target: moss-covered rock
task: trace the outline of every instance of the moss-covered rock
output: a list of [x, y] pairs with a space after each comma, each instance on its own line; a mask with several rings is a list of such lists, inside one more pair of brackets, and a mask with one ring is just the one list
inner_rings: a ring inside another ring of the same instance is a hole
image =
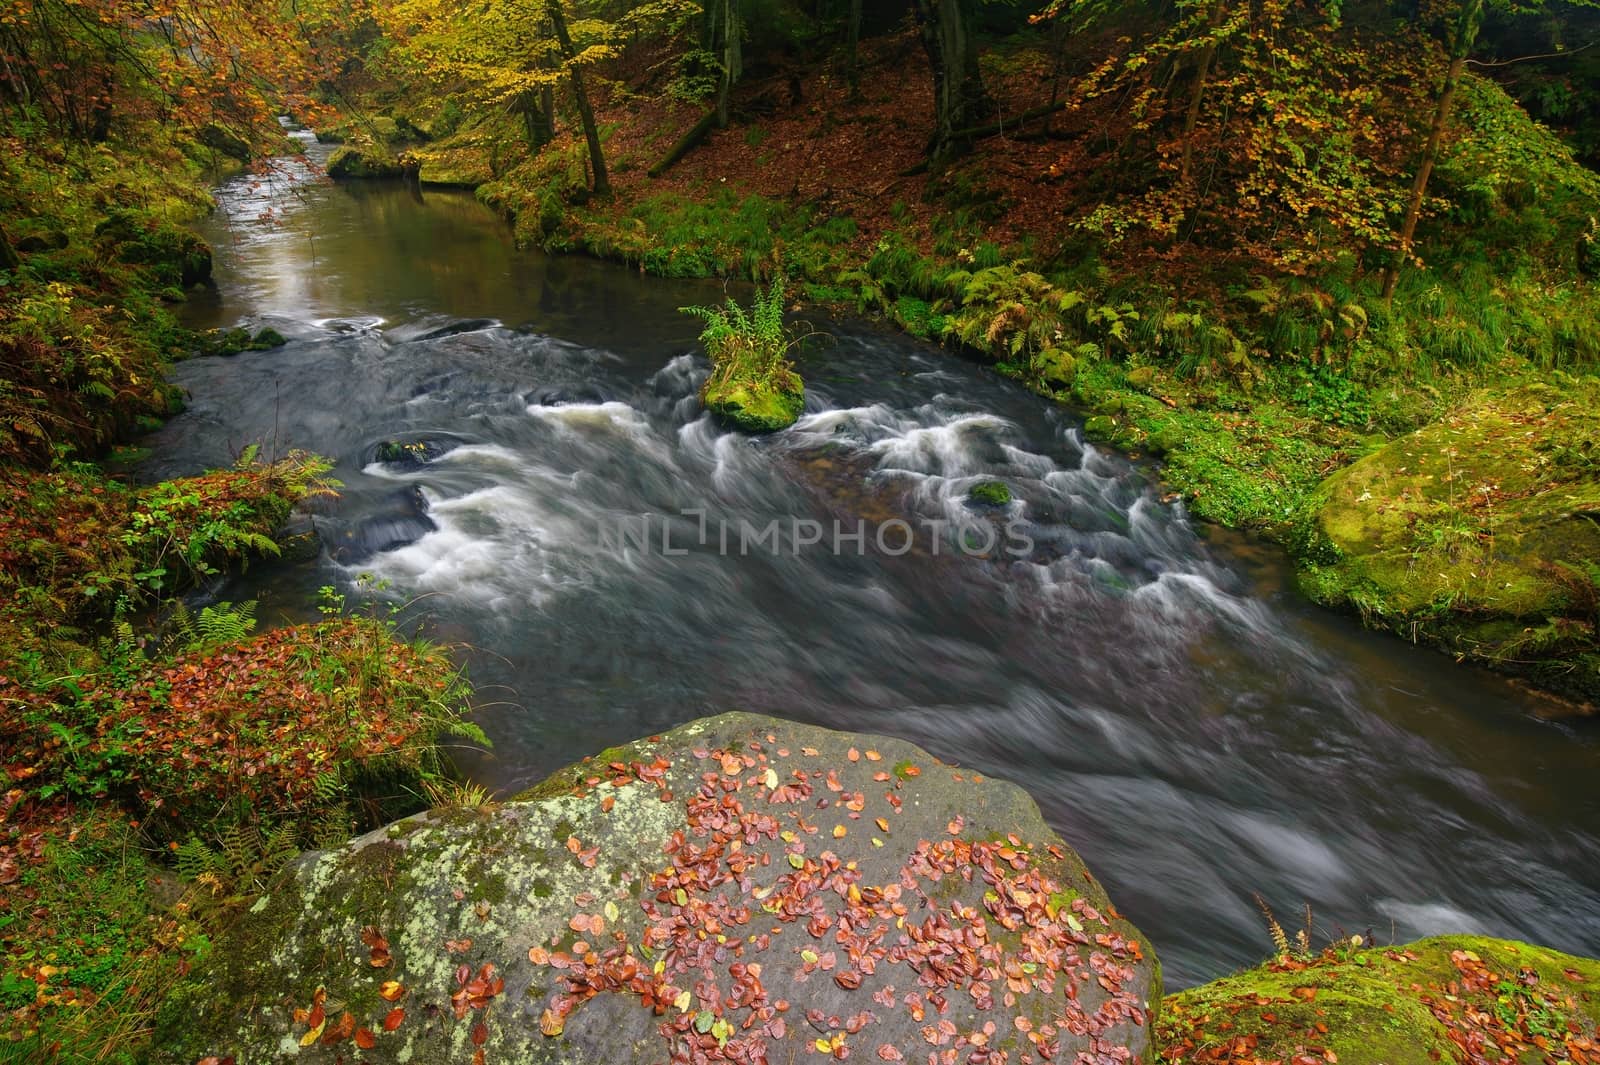
[[147, 268], [158, 284], [186, 287], [209, 280], [212, 272], [212, 251], [205, 241], [192, 231], [149, 212], [137, 209], [112, 209], [94, 230], [96, 241], [122, 262]]
[[384, 149], [351, 145], [343, 145], [330, 156], [326, 166], [328, 176], [337, 181], [394, 178], [403, 176], [406, 172], [406, 167], [399, 157]]
[[1545, 685], [1586, 699], [1600, 695], [1600, 655], [1596, 643], [1597, 606], [1600, 602], [1600, 383], [1567, 379], [1562, 386], [1537, 385], [1477, 394], [1452, 414], [1369, 455], [1325, 481], [1315, 498], [1316, 526], [1332, 550], [1306, 573], [1305, 587], [1318, 601], [1357, 608], [1370, 620], [1410, 636], [1430, 638], [1460, 656], [1533, 675]]
[[731, 1060], [783, 1062], [855, 1054], [862, 1060], [922, 1060], [933, 1043], [967, 1057], [990, 1046], [1014, 1062], [1042, 1061], [1036, 1042], [1056, 1043], [1051, 1060], [1074, 1060], [1080, 1051], [1152, 1060], [1150, 1028], [1160, 994], [1160, 966], [1021, 789], [942, 764], [904, 741], [839, 733], [747, 714], [726, 714], [605, 752], [557, 774], [515, 801], [481, 808], [436, 810], [298, 861], [272, 886], [161, 1015], [157, 1060], [189, 1064], [210, 1053], [252, 1062], [348, 1060], [357, 1045], [368, 1063], [465, 1061], [479, 1044], [490, 1061], [575, 1065], [666, 1060], [694, 1042]]
[[514, 143], [515, 134], [501, 123], [492, 121], [479, 124], [437, 141], [418, 147], [411, 153], [418, 166], [418, 179], [422, 184], [474, 188], [494, 180], [496, 155]]
[[199, 335], [196, 354], [207, 356], [212, 355], [231, 356], [247, 351], [258, 351], [269, 350], [286, 345], [288, 340], [279, 332], [269, 327], [261, 329], [254, 334], [244, 327], [235, 327], [230, 329], [215, 329]]
[[1006, 483], [999, 481], [984, 481], [972, 487], [968, 493], [968, 500], [981, 505], [1000, 507], [1008, 505], [1012, 500], [1013, 496], [1009, 487]]
[[749, 381], [735, 377], [712, 383], [702, 396], [706, 409], [723, 422], [744, 432], [757, 433], [773, 432], [789, 427], [798, 419], [804, 408], [804, 392], [796, 377], [794, 388], [783, 388], [766, 381]]
[[[1472, 936], [1446, 936], [1388, 949], [1353, 949], [1347, 942], [1309, 962], [1284, 959], [1166, 998], [1159, 1027], [1163, 1061], [1184, 1065], [1227, 1062], [1337, 1062], [1341, 1065], [1418, 1065], [1491, 1060], [1534, 1063], [1578, 1060], [1570, 1052], [1595, 1049], [1600, 1012], [1600, 963], [1529, 945]], [[1467, 1047], [1494, 1047], [1492, 1055], [1469, 1055]]]

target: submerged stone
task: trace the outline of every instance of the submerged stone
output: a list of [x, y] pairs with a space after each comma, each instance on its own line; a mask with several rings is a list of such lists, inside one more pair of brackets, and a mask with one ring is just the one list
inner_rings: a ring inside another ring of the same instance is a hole
[[378, 554], [410, 545], [439, 527], [427, 514], [428, 504], [419, 487], [412, 486], [393, 493], [374, 513], [365, 516], [350, 527], [323, 535], [334, 560], [344, 565], [358, 564]]
[[187, 1064], [213, 1053], [252, 1062], [362, 1060], [373, 1064], [467, 1060], [480, 1048], [488, 1061], [588, 1065], [668, 1061], [924, 1060], [933, 1049], [965, 1061], [1002, 1049], [1008, 1062], [1154, 1060], [1151, 1028], [1162, 988], [1155, 956], [1021, 789], [943, 764], [905, 741], [842, 733], [746, 714], [725, 714], [599, 754], [505, 804], [423, 813], [333, 850], [306, 854], [284, 872], [160, 1015], [157, 1060]]

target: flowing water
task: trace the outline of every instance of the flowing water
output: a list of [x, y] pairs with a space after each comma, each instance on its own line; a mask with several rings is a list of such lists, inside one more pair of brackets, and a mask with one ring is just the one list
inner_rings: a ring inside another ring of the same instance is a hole
[[[230, 181], [208, 235], [217, 247], [218, 292], [191, 307], [196, 325], [272, 325], [292, 339], [283, 349], [187, 362], [174, 372], [193, 404], [153, 438], [148, 476], [168, 476], [226, 462], [247, 442], [310, 449], [333, 458], [346, 491], [314, 518], [330, 547], [318, 559], [256, 567], [215, 594], [261, 600], [264, 617], [307, 617], [321, 585], [337, 585], [353, 604], [394, 604], [426, 633], [465, 644], [494, 750], [462, 756], [475, 778], [513, 790], [588, 752], [707, 713], [735, 707], [908, 737], [939, 755], [1022, 783], [1155, 943], [1178, 987], [1257, 960], [1270, 949], [1252, 891], [1290, 920], [1310, 901], [1320, 935], [1372, 930], [1380, 940], [1471, 929], [1600, 954], [1600, 735], [1536, 720], [1536, 703], [1507, 684], [1301, 604], [1275, 551], [1193, 524], [1140, 467], [1084, 442], [1078, 419], [955, 355], [853, 322], [817, 322], [832, 337], [803, 357], [808, 413], [794, 429], [763, 440], [723, 432], [700, 413], [694, 394], [706, 369], [680, 305], [721, 299], [720, 285], [664, 283], [612, 265], [515, 251], [502, 224], [467, 195], [387, 185], [329, 187], [292, 165], [275, 178]], [[1005, 480], [1018, 498], [1005, 508], [969, 505], [967, 490], [989, 478]], [[376, 463], [378, 445], [392, 439], [428, 444], [414, 463]], [[833, 523], [866, 539], [833, 542]], [[776, 520], [780, 539], [750, 542]]]

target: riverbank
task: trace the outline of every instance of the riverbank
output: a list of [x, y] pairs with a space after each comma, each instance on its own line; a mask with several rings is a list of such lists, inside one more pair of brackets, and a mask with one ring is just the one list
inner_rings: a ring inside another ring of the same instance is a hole
[[327, 621], [258, 633], [253, 604], [214, 603], [192, 611], [176, 598], [236, 567], [301, 546], [280, 534], [293, 507], [336, 489], [322, 459], [295, 452], [271, 456], [249, 443], [228, 469], [140, 486], [124, 479], [121, 447], [182, 408], [182, 395], [164, 380], [172, 359], [283, 343], [270, 335], [201, 337], [179, 327], [173, 309], [210, 274], [211, 251], [187, 226], [209, 207], [208, 182], [245, 164], [160, 128], [92, 147], [11, 123], [1, 132], [0, 229], [7, 255], [0, 303], [0, 668], [0, 959], [0, 1059], [40, 1061], [135, 1060], [147, 1050], [155, 1008], [239, 913], [239, 901], [301, 847], [334, 841], [425, 805], [447, 777], [440, 746], [447, 732], [483, 738], [461, 718], [469, 693], [447, 650], [404, 638], [385, 620], [343, 616], [342, 601], [326, 602]]
[[[899, 34], [865, 45], [860, 92], [826, 62], [748, 83], [736, 91], [732, 121], [666, 168], [663, 156], [702, 113], [690, 104], [618, 92], [602, 105], [613, 197], [590, 196], [583, 142], [572, 129], [531, 159], [514, 124], [453, 118], [449, 133], [430, 140], [440, 101], [372, 102], [397, 117], [357, 125], [353, 143], [405, 163], [424, 182], [469, 186], [513, 220], [518, 240], [554, 251], [582, 251], [667, 277], [790, 277], [809, 301], [883, 316], [915, 335], [967, 350], [1040, 392], [1085, 412], [1091, 437], [1160, 461], [1163, 480], [1203, 519], [1260, 532], [1284, 544], [1299, 562], [1303, 589], [1314, 600], [1461, 659], [1527, 678], [1584, 714], [1600, 691], [1594, 599], [1596, 469], [1563, 411], [1581, 410], [1600, 361], [1599, 298], [1574, 255], [1600, 184], [1490, 80], [1469, 76], [1455, 134], [1434, 176], [1440, 208], [1418, 231], [1422, 265], [1405, 271], [1391, 300], [1370, 254], [1333, 244], [1295, 266], [1286, 235], [1271, 249], [1172, 238], [1110, 219], [1130, 202], [1092, 141], [1127, 121], [1102, 97], [983, 136], [971, 154], [931, 173], [921, 169], [927, 119], [914, 38]], [[1390, 447], [1431, 450], [1438, 428], [1524, 397], [1529, 384], [1544, 389], [1551, 407], [1541, 423], [1569, 444], [1540, 445], [1539, 472], [1507, 488], [1494, 473], [1526, 461], [1487, 433], [1423, 491], [1388, 480], [1336, 502], [1333, 476]], [[1025, 112], [1051, 59], [1042, 48], [1009, 42], [984, 54], [987, 83], [1001, 112]], [[1397, 122], [1415, 101], [1400, 90], [1377, 106]], [[1353, 521], [1399, 531], [1382, 540], [1346, 534]], [[1436, 44], [1420, 39], [1407, 63], [1423, 71]], [[1223, 197], [1205, 227], [1242, 208]], [[1519, 512], [1519, 534], [1506, 536], [1508, 511]]]

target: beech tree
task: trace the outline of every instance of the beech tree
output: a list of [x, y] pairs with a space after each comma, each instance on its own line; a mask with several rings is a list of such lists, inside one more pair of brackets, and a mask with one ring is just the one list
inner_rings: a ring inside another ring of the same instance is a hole
[[221, 123], [252, 139], [264, 139], [279, 132], [273, 118], [286, 106], [305, 113], [316, 109], [311, 92], [321, 75], [294, 22], [275, 5], [252, 4], [244, 0], [157, 0], [152, 4], [125, 0], [17, 0], [0, 20], [0, 99], [22, 109], [34, 109], [55, 128], [83, 141], [104, 141], [120, 117], [152, 119], [196, 130]]
[[978, 54], [971, 37], [968, 12], [964, 0], [915, 0], [913, 9], [932, 71], [934, 98], [934, 129], [928, 148], [929, 161], [938, 162], [962, 153], [970, 145], [971, 131], [981, 125], [988, 99], [978, 64]]

